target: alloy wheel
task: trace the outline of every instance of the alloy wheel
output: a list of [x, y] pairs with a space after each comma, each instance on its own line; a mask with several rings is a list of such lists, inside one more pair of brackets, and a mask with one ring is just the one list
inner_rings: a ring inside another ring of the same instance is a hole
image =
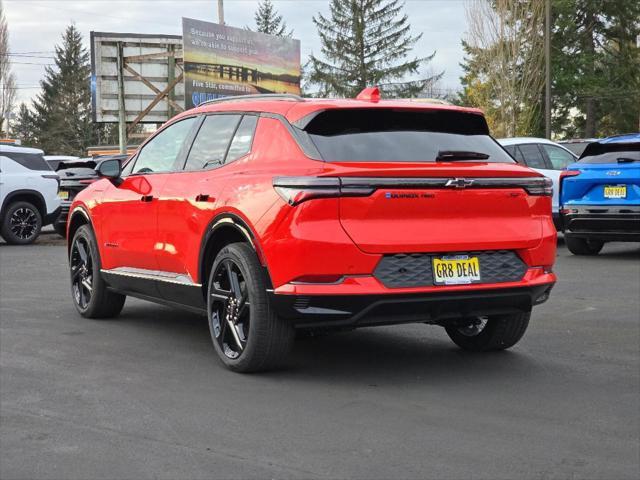
[[73, 244], [71, 254], [71, 280], [74, 299], [81, 309], [86, 309], [90, 302], [93, 294], [93, 264], [91, 255], [89, 242], [83, 237], [78, 237]]
[[249, 299], [248, 286], [240, 266], [230, 259], [225, 259], [217, 266], [209, 289], [210, 315], [211, 330], [216, 341], [224, 353], [228, 358], [235, 359], [239, 357], [246, 347], [248, 339], [251, 313]]
[[27, 240], [31, 238], [36, 234], [38, 226], [38, 219], [36, 213], [31, 209], [27, 207], [20, 207], [13, 212], [10, 219], [10, 230], [16, 237], [22, 240]]

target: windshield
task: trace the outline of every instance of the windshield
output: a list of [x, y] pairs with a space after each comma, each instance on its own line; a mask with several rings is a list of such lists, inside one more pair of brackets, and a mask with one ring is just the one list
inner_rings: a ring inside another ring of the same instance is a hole
[[444, 152], [463, 153], [452, 160], [457, 161], [478, 161], [471, 158], [489, 157], [480, 161], [485, 162], [516, 163], [489, 135], [485, 120], [482, 116], [470, 113], [444, 110], [427, 110], [351, 109], [349, 110], [330, 110], [320, 113], [307, 125], [305, 129], [324, 160], [336, 162], [433, 162], [440, 156], [442, 160], [448, 155], [439, 155]]

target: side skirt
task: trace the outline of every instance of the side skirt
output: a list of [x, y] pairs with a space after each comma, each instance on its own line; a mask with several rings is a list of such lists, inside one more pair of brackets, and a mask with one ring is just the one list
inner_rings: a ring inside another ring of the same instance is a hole
[[111, 290], [119, 293], [170, 306], [189, 310], [201, 313], [206, 313], [206, 306], [202, 293], [202, 285], [192, 282], [189, 277], [172, 273], [123, 267], [101, 271], [101, 274]]

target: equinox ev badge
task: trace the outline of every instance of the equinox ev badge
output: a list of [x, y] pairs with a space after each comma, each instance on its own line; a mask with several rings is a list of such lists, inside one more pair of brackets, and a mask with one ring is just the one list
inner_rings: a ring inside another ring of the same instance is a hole
[[621, 174], [621, 172], [619, 171], [611, 170], [606, 172], [606, 175], [611, 176], [617, 176]]
[[449, 179], [444, 186], [448, 187], [461, 188], [465, 188], [471, 186], [474, 182], [474, 180], [471, 180], [463, 178], [457, 178], [453, 179]]

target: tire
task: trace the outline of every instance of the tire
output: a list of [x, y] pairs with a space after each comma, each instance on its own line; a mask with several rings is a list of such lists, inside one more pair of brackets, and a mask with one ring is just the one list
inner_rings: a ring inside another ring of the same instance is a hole
[[249, 245], [242, 243], [233, 243], [223, 248], [214, 260], [208, 280], [207, 295], [207, 311], [209, 328], [214, 349], [224, 365], [232, 371], [244, 373], [264, 371], [282, 366], [286, 359], [294, 341], [295, 333], [292, 325], [276, 315], [267, 296], [267, 284], [264, 272], [255, 253]]
[[100, 273], [100, 260], [98, 247], [92, 230], [89, 225], [82, 225], [75, 233], [71, 246], [69, 258], [71, 289], [73, 303], [80, 315], [87, 318], [110, 318], [115, 317], [121, 312], [127, 296], [109, 291]]
[[53, 223], [53, 228], [56, 233], [63, 238], [66, 238], [66, 224], [62, 223]]
[[24, 245], [33, 243], [39, 235], [42, 227], [42, 216], [36, 207], [31, 203], [24, 201], [18, 201], [11, 204], [6, 208], [0, 229], [0, 233], [8, 244], [19, 245]]
[[597, 255], [602, 249], [604, 245], [604, 241], [565, 236], [565, 243], [570, 252], [575, 255]]
[[528, 326], [530, 318], [530, 311], [529, 313], [498, 315], [487, 317], [479, 317], [476, 321], [477, 327], [455, 325], [447, 326], [446, 331], [453, 342], [461, 348], [465, 350], [481, 352], [502, 350], [507, 349], [515, 345], [523, 336]]

